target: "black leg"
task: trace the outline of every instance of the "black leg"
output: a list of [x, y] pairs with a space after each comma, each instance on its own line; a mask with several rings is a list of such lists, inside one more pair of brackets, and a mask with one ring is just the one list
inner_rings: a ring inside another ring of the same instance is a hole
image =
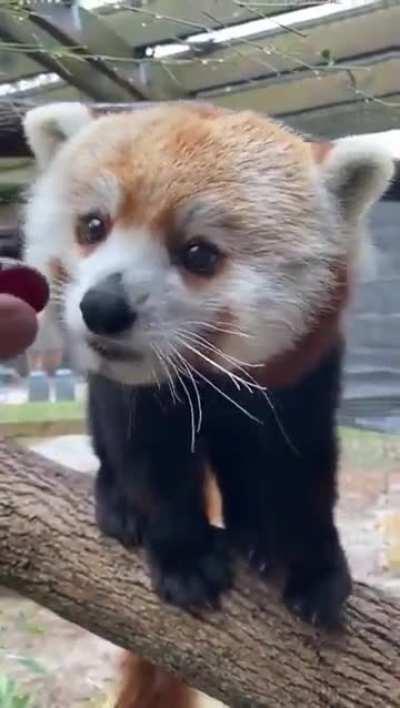
[[241, 436], [242, 449], [252, 450], [251, 460], [244, 460], [239, 451], [234, 455], [215, 454], [213, 460], [224, 498], [225, 521], [234, 544], [265, 577], [273, 567], [283, 567], [288, 571], [284, 598], [287, 606], [304, 620], [323, 625], [333, 625], [339, 622], [344, 601], [351, 591], [351, 581], [346, 559], [341, 547], [334, 521], [336, 453], [333, 446], [318, 453], [313, 449], [308, 452], [303, 448], [301, 457], [295, 458], [291, 454], [269, 455], [253, 442], [247, 446]]
[[334, 625], [340, 622], [343, 605], [351, 590], [351, 579], [347, 563], [334, 522], [334, 509], [336, 498], [337, 445], [333, 430], [318, 443], [315, 439], [312, 446], [304, 444], [298, 462], [282, 468], [282, 476], [288, 485], [291, 478], [293, 495], [289, 502], [282, 485], [276, 484], [277, 494], [277, 509], [281, 511], [281, 522], [275, 514], [275, 522], [279, 529], [280, 551], [288, 569], [284, 598], [288, 607], [305, 620], [315, 624]]
[[155, 457], [147, 463], [145, 476], [153, 499], [146, 522], [144, 537], [144, 544], [147, 550], [155, 588], [164, 600], [183, 607], [193, 607], [217, 602], [221, 593], [230, 587], [232, 580], [231, 568], [223, 532], [210, 526], [206, 517], [203, 503], [204, 461], [201, 456], [190, 453], [172, 456], [170, 454], [162, 454], [162, 460]]
[[203, 499], [205, 462], [201, 450], [191, 451], [190, 415], [183, 405], [172, 406], [170, 400], [152, 389], [141, 389], [135, 392], [134, 430], [127, 430], [127, 423], [133, 404], [133, 397], [121, 392], [121, 388], [109, 382], [91, 380], [91, 426], [96, 451], [102, 462], [96, 484], [96, 513], [99, 526], [107, 534], [117, 538], [126, 546], [141, 541], [147, 552], [155, 588], [165, 600], [183, 607], [191, 607], [216, 602], [222, 592], [230, 586], [232, 579], [231, 567], [222, 532], [212, 528], [207, 520]]
[[335, 412], [337, 404], [341, 352], [333, 352], [317, 371], [291, 389], [270, 392], [274, 410], [267, 406], [265, 400], [255, 394], [240, 399], [240, 403], [262, 421], [262, 426], [247, 420], [240, 414], [227, 409], [225, 403], [211, 406], [208, 439], [211, 460], [216, 472], [223, 497], [224, 516], [230, 537], [238, 548], [246, 552], [264, 575], [273, 566], [282, 566], [288, 571], [284, 599], [288, 606], [305, 620], [326, 625], [336, 624], [340, 619], [343, 604], [351, 590], [351, 581], [347, 563], [334, 523], [334, 509], [336, 497], [337, 446], [335, 432]]
[[95, 513], [97, 525], [104, 534], [120, 541], [124, 546], [129, 547], [140, 544], [142, 540], [144, 518], [135, 500], [126, 493], [125, 475], [127, 471], [132, 434], [131, 425], [137, 402], [134, 392], [128, 389], [125, 393], [121, 387], [99, 376], [90, 376], [89, 382], [88, 421], [94, 450], [100, 461], [100, 465], [95, 482]]
[[[232, 586], [232, 572], [224, 532], [208, 525], [203, 531], [193, 529], [193, 524], [174, 524], [174, 529], [165, 530], [171, 522], [163, 520], [152, 528], [146, 539], [154, 586], [157, 591], [164, 600], [184, 608], [194, 608], [204, 605], [218, 605], [221, 594]], [[193, 537], [197, 534], [199, 542], [194, 546], [186, 540]]]
[[287, 606], [296, 614], [306, 621], [326, 626], [334, 626], [341, 623], [343, 604], [351, 591], [351, 579], [346, 559], [339, 542], [336, 529], [333, 524], [329, 527], [314, 530], [318, 535], [318, 540], [315, 533], [310, 533], [307, 541], [310, 545], [290, 565], [284, 596]]
[[123, 546], [130, 547], [138, 545], [142, 542], [144, 520], [143, 516], [133, 503], [124, 496], [123, 489], [118, 483], [110, 468], [106, 464], [102, 464], [98, 472], [95, 484], [95, 508], [96, 522], [100, 530], [106, 535], [118, 539]]

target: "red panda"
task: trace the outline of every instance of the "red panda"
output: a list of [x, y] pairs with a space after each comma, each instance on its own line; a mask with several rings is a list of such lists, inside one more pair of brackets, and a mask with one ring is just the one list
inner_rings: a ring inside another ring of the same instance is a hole
[[[329, 626], [338, 622], [351, 588], [350, 573], [334, 521], [338, 453], [335, 428], [343, 350], [342, 320], [362, 251], [364, 214], [386, 188], [394, 169], [390, 156], [367, 141], [349, 137], [327, 146], [314, 146], [269, 118], [249, 111], [234, 112], [203, 105], [166, 104], [136, 112], [96, 118], [81, 104], [63, 104], [34, 108], [25, 118], [25, 131], [40, 168], [27, 202], [25, 225], [27, 260], [53, 278], [53, 293], [80, 365], [89, 372], [88, 424], [100, 466], [95, 484], [96, 518], [101, 531], [129, 547], [140, 543], [146, 551], [155, 590], [166, 601], [184, 608], [214, 604], [232, 586], [234, 554], [246, 555], [263, 571], [283, 566], [287, 575], [283, 598], [288, 608], [306, 621]], [[177, 681], [144, 662], [132, 658], [118, 708], [155, 708], [159, 705], [192, 706], [193, 695]], [[209, 523], [204, 501], [205, 469], [210, 464], [221, 499], [224, 531]], [[164, 688], [162, 702], [157, 694], [157, 683]]]

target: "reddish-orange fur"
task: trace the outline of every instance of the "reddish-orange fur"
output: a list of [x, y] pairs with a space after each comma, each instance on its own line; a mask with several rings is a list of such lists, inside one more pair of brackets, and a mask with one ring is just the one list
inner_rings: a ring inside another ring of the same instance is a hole
[[126, 652], [122, 661], [122, 676], [121, 691], [114, 708], [195, 708], [196, 702], [195, 692], [184, 684], [180, 680], [155, 666], [146, 660]]

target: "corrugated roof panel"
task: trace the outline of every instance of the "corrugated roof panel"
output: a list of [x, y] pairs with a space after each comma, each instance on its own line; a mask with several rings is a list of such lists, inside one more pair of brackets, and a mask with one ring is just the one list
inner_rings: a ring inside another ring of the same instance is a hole
[[65, 36], [57, 30], [50, 32], [44, 24], [40, 25], [38, 19], [34, 13], [31, 17], [22, 18], [22, 22], [17, 14], [4, 10], [0, 9], [0, 37], [10, 38], [14, 41], [17, 48], [30, 54], [48, 70], [57, 72], [69, 83], [77, 86], [88, 96], [98, 100], [128, 100], [133, 98], [132, 94], [126, 87], [121, 85], [110, 72], [107, 73], [96, 66], [95, 56], [88, 62], [84, 52], [75, 52], [76, 42], [72, 41], [65, 43]]
[[[104, 21], [109, 25], [134, 47], [140, 47], [150, 44], [168, 41], [177, 37], [185, 37], [194, 33], [239, 23], [282, 12], [282, 8], [289, 10], [293, 7], [299, 7], [299, 3], [283, 0], [279, 2], [239, 2], [235, 0], [153, 0], [149, 2], [134, 2], [131, 10], [121, 9], [113, 9], [102, 14]], [[97, 12], [101, 13], [101, 8], [97, 8]]]
[[[397, 128], [399, 124], [400, 102], [400, 93], [387, 98], [385, 103], [371, 101], [367, 102], [362, 101], [332, 105], [328, 108], [319, 109], [315, 108], [304, 111], [296, 112], [282, 116], [283, 122], [301, 132], [316, 138], [334, 139], [351, 134], [358, 134]], [[393, 103], [397, 103], [397, 108], [393, 108]]]
[[3, 43], [0, 40], [0, 83], [13, 81], [18, 78], [31, 76], [36, 74], [42, 70], [40, 64], [24, 55], [21, 51], [17, 51], [15, 47], [10, 47], [7, 49], [1, 49]]
[[[214, 100], [221, 105], [238, 108], [252, 108], [258, 110], [281, 114], [326, 107], [345, 102], [376, 99], [399, 93], [400, 53], [393, 53], [373, 61], [364, 61], [354, 62], [350, 75], [346, 68], [327, 73], [323, 77], [317, 76], [312, 71], [299, 74], [290, 74], [282, 79], [263, 80], [239, 87], [203, 92], [200, 96]], [[400, 113], [397, 113], [397, 120], [400, 120]]]
[[164, 93], [180, 90], [184, 94], [191, 94], [213, 87], [244, 82], [264, 76], [276, 76], [283, 72], [306, 69], [321, 66], [326, 74], [328, 62], [347, 60], [348, 67], [352, 66], [352, 58], [385, 50], [397, 45], [400, 25], [400, 5], [377, 9], [372, 12], [366, 8], [362, 14], [355, 14], [348, 18], [324, 20], [318, 23], [312, 20], [302, 28], [302, 34], [279, 28], [258, 38], [251, 38], [228, 47], [222, 47], [201, 58], [185, 58], [184, 54], [163, 59], [165, 66], [155, 63], [147, 68], [148, 79], [157, 87], [161, 85]]

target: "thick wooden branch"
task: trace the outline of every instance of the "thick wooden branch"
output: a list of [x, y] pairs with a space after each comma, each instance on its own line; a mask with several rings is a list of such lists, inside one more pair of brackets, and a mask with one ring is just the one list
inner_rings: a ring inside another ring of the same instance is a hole
[[345, 631], [333, 634], [320, 633], [296, 620], [287, 613], [271, 588], [245, 570], [239, 572], [235, 590], [224, 601], [223, 611], [195, 617], [161, 604], [151, 590], [145, 564], [138, 554], [125, 551], [116, 544], [101, 538], [93, 523], [93, 508], [90, 479], [4, 441], [0, 442], [0, 582], [44, 605], [61, 616], [115, 643], [145, 656], [161, 666], [177, 672], [190, 684], [227, 703], [234, 708], [300, 708], [344, 707], [385, 708], [400, 706], [400, 602], [364, 585], [357, 585], [348, 607]]

